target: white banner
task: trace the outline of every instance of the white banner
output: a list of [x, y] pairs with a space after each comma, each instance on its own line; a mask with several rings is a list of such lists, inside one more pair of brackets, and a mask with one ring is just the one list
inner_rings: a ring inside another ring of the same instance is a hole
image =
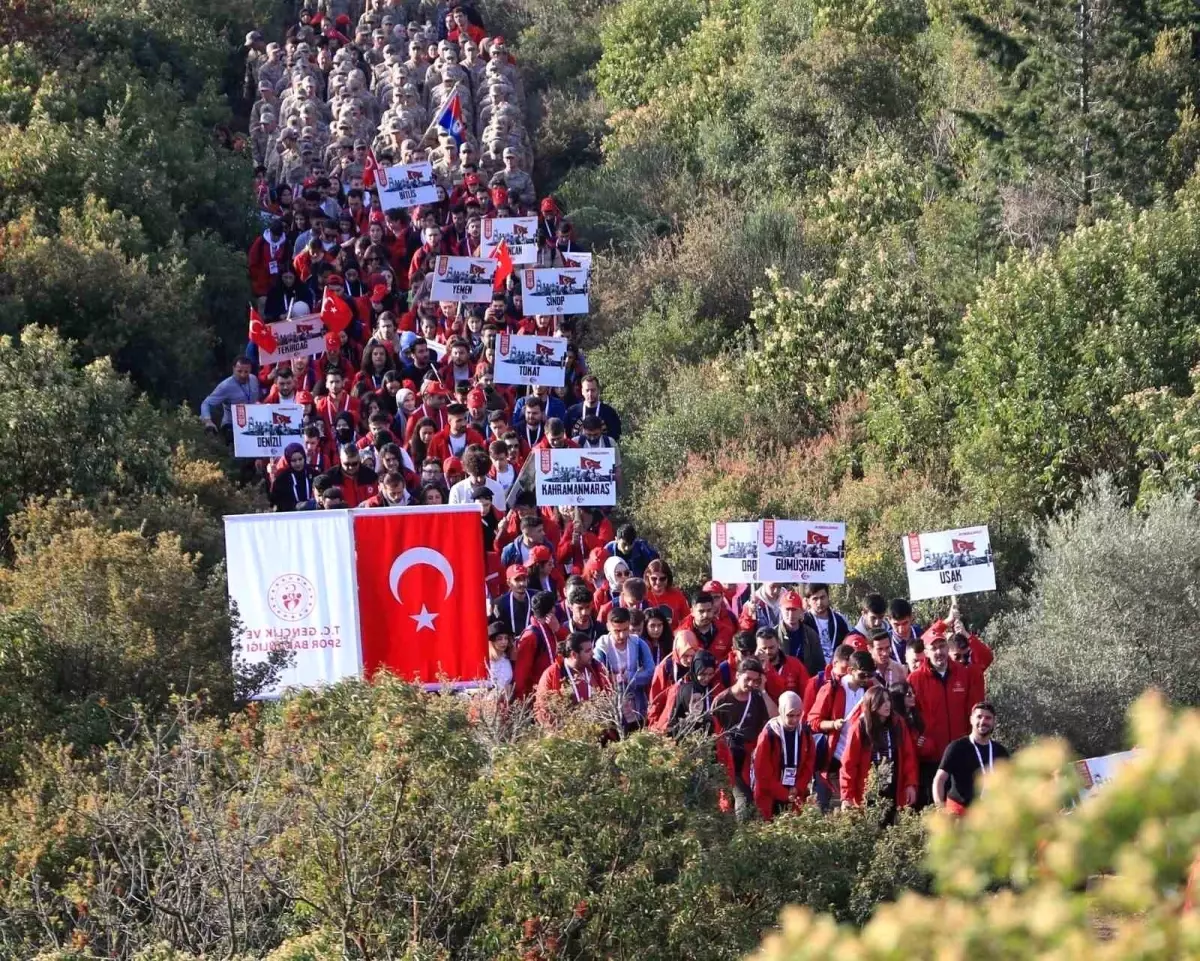
[[1115, 777], [1121, 767], [1137, 756], [1138, 751], [1132, 750], [1095, 758], [1091, 758], [1075, 762], [1076, 771], [1081, 781], [1081, 799]]
[[260, 349], [259, 354], [260, 363], [264, 365], [278, 363], [299, 356], [312, 356], [321, 354], [325, 350], [324, 339], [327, 332], [319, 316], [314, 314], [300, 320], [275, 322], [267, 325], [277, 339], [277, 348], [273, 353]]
[[289, 443], [303, 443], [302, 434], [303, 408], [296, 404], [235, 404], [232, 409], [233, 419], [234, 457], [257, 458], [271, 458], [279, 456]]
[[506, 241], [510, 256], [514, 265], [531, 264], [536, 263], [538, 251], [538, 217], [521, 218], [490, 218], [482, 220], [481, 229], [481, 256], [489, 257], [501, 241]]
[[592, 268], [592, 254], [587, 252], [579, 251], [567, 251], [562, 254], [565, 267], [572, 268], [581, 268], [590, 272]]
[[383, 211], [395, 208], [408, 208], [425, 204], [436, 204], [439, 200], [431, 162], [421, 163], [380, 168], [378, 176], [379, 180], [380, 205]]
[[764, 583], [816, 583], [839, 584], [845, 582], [845, 524], [840, 522], [769, 519], [759, 522], [758, 539], [758, 580]]
[[757, 582], [758, 522], [716, 522], [711, 525], [711, 578], [724, 584]]
[[351, 514], [347, 511], [320, 511], [277, 514], [225, 516], [229, 597], [236, 605], [242, 629], [240, 641], [242, 658], [251, 663], [263, 663], [274, 650], [292, 651], [293, 663], [265, 696], [277, 696], [289, 687], [309, 687], [360, 675], [362, 668], [357, 615]]
[[589, 309], [589, 271], [582, 268], [526, 268], [520, 271], [523, 313], [527, 316], [575, 314], [586, 314]]
[[920, 600], [967, 593], [995, 590], [995, 572], [988, 527], [982, 527], [907, 534], [901, 540], [908, 575], [910, 600]]
[[431, 297], [435, 301], [448, 301], [474, 303], [489, 303], [492, 297], [494, 276], [498, 265], [496, 261], [482, 258], [439, 256], [433, 277]]
[[538, 506], [616, 506], [615, 456], [613, 449], [544, 448], [531, 452], [530, 458], [537, 456], [536, 482], [537, 486], [536, 498]]
[[501, 334], [497, 341], [494, 375], [495, 383], [515, 385], [544, 385], [552, 387], [563, 387], [565, 382], [565, 358], [568, 342], [566, 338]]

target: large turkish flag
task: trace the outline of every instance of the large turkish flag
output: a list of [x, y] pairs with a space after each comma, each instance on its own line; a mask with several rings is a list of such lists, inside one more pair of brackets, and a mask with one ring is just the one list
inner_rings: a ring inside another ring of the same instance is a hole
[[486, 676], [487, 644], [482, 523], [477, 505], [366, 510], [353, 516], [363, 668], [367, 676], [384, 667], [405, 680], [434, 684], [442, 680], [459, 681], [477, 680]]

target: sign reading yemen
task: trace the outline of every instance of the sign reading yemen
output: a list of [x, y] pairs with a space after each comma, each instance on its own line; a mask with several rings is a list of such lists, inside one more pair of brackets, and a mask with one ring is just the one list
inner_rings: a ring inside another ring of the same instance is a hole
[[435, 204], [439, 201], [437, 186], [434, 179], [431, 162], [380, 168], [379, 173], [382, 181], [379, 186], [381, 208], [385, 211], [395, 208], [407, 208], [425, 204]]
[[845, 524], [840, 522], [768, 519], [759, 522], [758, 541], [758, 581], [765, 583], [817, 582], [822, 583], [845, 583]]
[[432, 300], [477, 303], [489, 303], [492, 296], [494, 275], [498, 265], [496, 261], [482, 258], [439, 256], [433, 278]]
[[349, 514], [344, 510], [225, 516], [229, 598], [236, 604], [242, 634], [237, 639], [241, 655], [248, 664], [265, 663], [273, 652], [291, 654], [291, 664], [284, 669], [278, 683], [260, 696], [277, 696], [289, 688], [331, 684], [343, 678], [358, 676], [362, 669], [355, 600], [354, 561]]
[[716, 522], [711, 525], [711, 554], [712, 578], [725, 584], [757, 582], [758, 522], [747, 522]]
[[615, 453], [612, 449], [544, 448], [531, 453], [537, 456], [536, 497], [538, 506], [616, 506]]
[[312, 356], [322, 353], [325, 348], [324, 340], [327, 332], [319, 316], [314, 314], [300, 320], [274, 322], [268, 325], [277, 342], [277, 350], [270, 352], [260, 349], [259, 355], [260, 363], [264, 365], [286, 361], [299, 356]]
[[582, 268], [526, 268], [520, 271], [523, 313], [527, 316], [575, 314], [586, 314], [589, 309], [589, 270]]
[[995, 590], [994, 559], [987, 526], [971, 528], [908, 534], [901, 538], [908, 576], [910, 600], [920, 600], [951, 595]]
[[302, 431], [303, 409], [296, 404], [234, 404], [233, 410], [234, 457], [259, 458], [273, 458], [280, 455], [289, 443], [302, 443]]
[[494, 381], [500, 384], [563, 387], [565, 382], [565, 358], [568, 342], [565, 338], [502, 334], [498, 339], [495, 358]]
[[501, 241], [506, 241], [512, 262], [516, 265], [531, 264], [536, 263], [537, 257], [538, 217], [528, 217], [526, 218], [490, 218], [482, 220], [481, 229], [481, 256], [489, 258]]

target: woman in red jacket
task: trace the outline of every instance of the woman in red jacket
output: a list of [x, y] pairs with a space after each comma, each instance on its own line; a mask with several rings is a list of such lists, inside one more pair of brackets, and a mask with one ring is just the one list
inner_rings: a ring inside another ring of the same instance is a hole
[[880, 795], [893, 803], [894, 807], [912, 807], [917, 800], [918, 768], [916, 744], [906, 723], [893, 713], [889, 692], [881, 687], [873, 687], [865, 695], [861, 711], [850, 727], [849, 738], [842, 759], [839, 781], [843, 806], [859, 806], [863, 804], [867, 780], [871, 770], [887, 762], [886, 777], [881, 785]]
[[816, 749], [810, 732], [805, 724], [802, 697], [791, 691], [786, 691], [778, 698], [779, 715], [769, 721], [760, 734], [753, 753], [751, 780], [755, 804], [763, 818], [769, 821], [777, 814], [799, 809], [808, 798], [815, 767]]
[[679, 624], [690, 615], [690, 606], [684, 593], [674, 585], [673, 574], [668, 564], [660, 559], [655, 559], [646, 566], [644, 577], [647, 584], [646, 601], [653, 606], [664, 606], [670, 610], [673, 624]]

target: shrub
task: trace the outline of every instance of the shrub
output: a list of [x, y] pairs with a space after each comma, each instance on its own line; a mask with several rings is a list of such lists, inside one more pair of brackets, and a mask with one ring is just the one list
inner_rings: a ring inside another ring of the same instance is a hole
[[1109, 484], [1092, 487], [1073, 512], [1050, 521], [1034, 546], [1029, 591], [1022, 599], [1023, 607], [998, 619], [989, 633], [998, 653], [989, 681], [1005, 723], [1022, 738], [1051, 734], [1063, 736], [1085, 756], [1097, 756], [1120, 748], [1125, 712], [1146, 688], [1158, 688], [1177, 704], [1200, 705], [1200, 681], [1186, 666], [1196, 655], [1195, 624], [1200, 614], [1200, 508], [1189, 493], [1152, 499], [1144, 511], [1131, 511]]

